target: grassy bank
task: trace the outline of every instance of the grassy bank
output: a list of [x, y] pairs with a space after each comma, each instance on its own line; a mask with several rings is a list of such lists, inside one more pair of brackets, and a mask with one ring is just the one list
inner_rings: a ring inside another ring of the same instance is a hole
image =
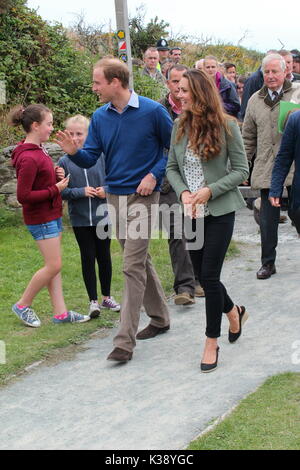
[[188, 449], [199, 450], [300, 450], [300, 374], [285, 373], [270, 378], [255, 392], [242, 401], [236, 409], [222, 422], [211, 431], [191, 443]]

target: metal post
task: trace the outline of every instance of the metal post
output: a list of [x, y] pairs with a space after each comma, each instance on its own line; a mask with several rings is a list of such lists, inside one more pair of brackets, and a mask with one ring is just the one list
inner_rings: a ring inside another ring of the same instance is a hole
[[129, 69], [130, 75], [130, 88], [133, 88], [133, 78], [132, 65], [131, 48], [129, 28], [128, 15], [127, 0], [115, 0], [116, 22], [117, 27], [118, 49], [118, 54], [120, 59], [124, 61], [127, 65]]

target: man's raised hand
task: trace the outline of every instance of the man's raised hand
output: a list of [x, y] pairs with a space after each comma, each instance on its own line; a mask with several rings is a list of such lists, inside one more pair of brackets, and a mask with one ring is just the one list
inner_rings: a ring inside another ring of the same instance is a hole
[[56, 135], [57, 138], [53, 140], [56, 143], [61, 147], [64, 152], [70, 155], [74, 155], [78, 150], [78, 145], [77, 145], [69, 132], [70, 131], [64, 130], [66, 131], [58, 131]]

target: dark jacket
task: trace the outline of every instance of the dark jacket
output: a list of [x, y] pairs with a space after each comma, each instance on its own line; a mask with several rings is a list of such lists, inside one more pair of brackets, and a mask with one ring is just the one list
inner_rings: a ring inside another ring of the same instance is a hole
[[284, 181], [288, 173], [293, 162], [295, 162], [295, 169], [293, 178], [289, 204], [291, 210], [295, 210], [300, 207], [300, 111], [296, 111], [290, 115], [283, 134], [280, 148], [276, 157], [272, 173], [271, 185], [270, 189], [269, 196], [274, 197], [281, 197], [283, 190]]
[[222, 99], [225, 111], [230, 115], [237, 117], [239, 113], [240, 109], [240, 103], [235, 84], [231, 82], [224, 77], [222, 77], [219, 86], [219, 92]]
[[63, 190], [61, 194], [63, 199], [68, 201], [68, 210], [72, 226], [95, 226], [102, 220], [107, 213], [106, 199], [102, 199], [97, 197], [85, 197], [85, 187], [90, 186], [95, 188], [104, 186], [105, 182], [105, 166], [103, 154], [97, 161], [96, 164], [88, 169], [81, 168], [71, 161], [69, 157], [66, 155], [59, 160], [58, 165], [65, 169], [65, 174], [70, 176], [68, 187]]
[[252, 73], [245, 83], [243, 93], [239, 117], [242, 121], [244, 119], [248, 102], [250, 98], [254, 93], [262, 88], [264, 84], [264, 79], [262, 71], [260, 67], [256, 72]]
[[172, 120], [173, 121], [178, 118], [179, 115], [174, 112], [171, 105], [169, 101], [169, 97], [170, 93], [168, 93], [161, 101], [160, 99], [160, 103], [166, 108], [169, 113]]

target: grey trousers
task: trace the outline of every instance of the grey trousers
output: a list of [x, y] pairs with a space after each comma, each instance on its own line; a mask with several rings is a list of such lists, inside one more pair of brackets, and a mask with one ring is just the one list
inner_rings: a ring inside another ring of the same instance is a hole
[[112, 194], [107, 194], [108, 208], [112, 224], [116, 226], [116, 235], [123, 249], [123, 263], [124, 287], [121, 310], [120, 326], [114, 340], [114, 346], [131, 352], [136, 344], [136, 335], [139, 323], [141, 307], [144, 307], [152, 325], [161, 328], [170, 324], [170, 320], [166, 297], [148, 252], [149, 242], [151, 236], [150, 229], [158, 209], [159, 193], [154, 191], [150, 196], [141, 196], [137, 194], [132, 194], [125, 196], [120, 196]]
[[166, 206], [165, 215], [162, 210], [161, 220], [162, 224], [167, 231], [168, 237], [169, 252], [174, 276], [174, 282], [173, 287], [176, 294], [186, 292], [194, 296], [195, 283], [193, 266], [190, 257], [189, 252], [186, 248], [186, 241], [183, 233], [176, 233], [176, 216], [182, 220], [183, 220], [183, 216], [178, 212], [172, 213], [168, 216], [167, 212], [167, 207], [173, 206], [173, 210], [177, 207], [179, 212], [179, 204], [175, 191], [172, 188], [167, 194], [160, 193], [160, 206], [164, 205]]

